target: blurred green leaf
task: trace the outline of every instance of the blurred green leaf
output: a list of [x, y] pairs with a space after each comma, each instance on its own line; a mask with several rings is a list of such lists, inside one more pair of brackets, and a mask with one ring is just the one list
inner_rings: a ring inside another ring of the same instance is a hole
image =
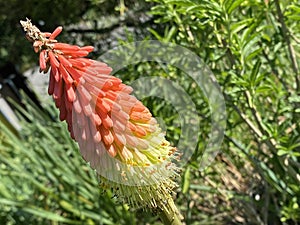
[[183, 176], [182, 189], [182, 193], [185, 194], [188, 192], [190, 185], [190, 167], [187, 167], [185, 171]]

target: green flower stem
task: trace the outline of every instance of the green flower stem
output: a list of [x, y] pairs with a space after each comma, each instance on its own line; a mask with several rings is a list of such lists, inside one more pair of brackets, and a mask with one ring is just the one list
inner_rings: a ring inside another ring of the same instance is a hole
[[181, 220], [182, 216], [179, 211], [175, 205], [173, 200], [172, 198], [168, 198], [168, 201], [164, 208], [166, 209], [161, 209], [159, 213], [159, 216], [162, 221], [163, 224], [166, 225], [182, 225], [182, 224]]

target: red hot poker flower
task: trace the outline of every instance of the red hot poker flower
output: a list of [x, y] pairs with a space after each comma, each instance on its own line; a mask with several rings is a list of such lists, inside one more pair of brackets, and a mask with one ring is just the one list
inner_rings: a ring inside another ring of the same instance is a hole
[[60, 119], [66, 121], [71, 135], [79, 144], [82, 156], [100, 175], [103, 187], [113, 188], [118, 196], [126, 202], [137, 207], [153, 208], [157, 207], [176, 211], [173, 207], [169, 208], [163, 203], [171, 198], [169, 193], [176, 184], [171, 180], [176, 174], [177, 167], [170, 161], [175, 157], [175, 150], [165, 138], [158, 124], [146, 107], [131, 94], [132, 88], [122, 83], [120, 79], [111, 75], [112, 69], [105, 64], [85, 57], [93, 50], [92, 46], [81, 47], [58, 42], [55, 38], [62, 31], [62, 27], [58, 27], [51, 33], [43, 33], [27, 19], [27, 21], [21, 21], [27, 37], [33, 43], [34, 51], [39, 54], [40, 71], [47, 73], [50, 69], [48, 94], [53, 96], [54, 101], [60, 112]]

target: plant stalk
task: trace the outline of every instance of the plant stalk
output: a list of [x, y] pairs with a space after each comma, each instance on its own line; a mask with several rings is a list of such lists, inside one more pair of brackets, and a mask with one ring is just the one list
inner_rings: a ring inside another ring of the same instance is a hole
[[161, 220], [164, 225], [182, 225], [181, 219], [183, 218], [179, 211], [175, 205], [173, 200], [172, 198], [168, 198], [167, 204], [164, 205], [163, 209], [160, 209], [159, 214], [159, 216]]

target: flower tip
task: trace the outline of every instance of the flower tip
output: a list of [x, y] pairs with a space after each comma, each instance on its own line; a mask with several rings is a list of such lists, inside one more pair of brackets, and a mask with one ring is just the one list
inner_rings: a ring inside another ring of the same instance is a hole
[[85, 46], [80, 48], [82, 49], [80, 50], [84, 50], [88, 52], [92, 52], [94, 49], [94, 47], [92, 46]]
[[50, 40], [52, 40], [56, 38], [61, 32], [63, 28], [62, 26], [58, 26], [49, 37]]
[[26, 17], [26, 21], [24, 20], [25, 21], [21, 20], [20, 19], [20, 24], [21, 24], [23, 28], [29, 23], [31, 23], [31, 20], [27, 18]]
[[39, 58], [40, 70], [44, 71], [45, 70], [47, 66], [46, 65], [46, 51], [44, 50], [40, 52]]

